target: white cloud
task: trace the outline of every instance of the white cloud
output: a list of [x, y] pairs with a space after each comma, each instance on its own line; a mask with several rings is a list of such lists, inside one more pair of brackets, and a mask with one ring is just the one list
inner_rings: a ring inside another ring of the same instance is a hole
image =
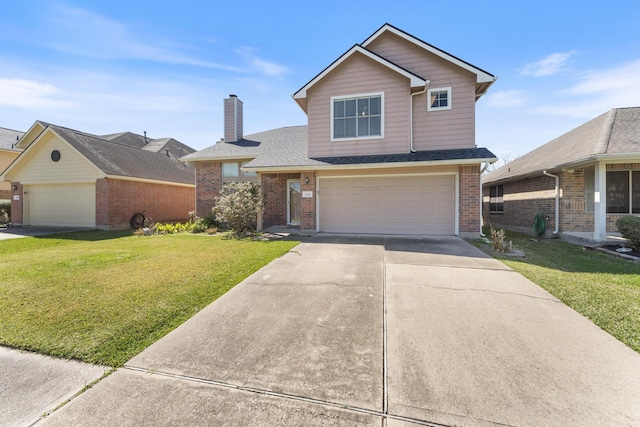
[[570, 51], [568, 52], [551, 54], [541, 60], [526, 64], [520, 71], [520, 75], [530, 75], [536, 77], [550, 76], [556, 74], [564, 69], [566, 64], [570, 57], [574, 55], [577, 51]]
[[238, 72], [243, 72], [241, 68], [229, 65], [207, 61], [186, 53], [188, 47], [160, 38], [157, 34], [153, 34], [153, 38], [148, 38], [143, 34], [137, 33], [128, 26], [122, 23], [84, 9], [62, 7], [56, 9], [48, 17], [53, 28], [48, 30], [46, 37], [40, 38], [48, 45], [54, 49], [68, 53], [92, 58], [109, 59], [115, 58], [124, 59], [137, 59], [194, 66]]
[[45, 82], [13, 78], [0, 78], [0, 106], [16, 107], [26, 109], [57, 108], [67, 108], [73, 106], [72, 102], [61, 99], [61, 92], [57, 87], [52, 84]]
[[535, 109], [538, 112], [573, 117], [592, 118], [613, 108], [640, 106], [640, 59], [620, 64], [611, 68], [591, 71], [583, 75], [576, 84], [556, 96], [561, 100]]
[[487, 106], [494, 108], [503, 108], [518, 107], [524, 105], [526, 101], [526, 92], [522, 90], [509, 90], [507, 91], [497, 92], [490, 94], [486, 95], [487, 99]]
[[288, 68], [265, 60], [261, 58], [255, 53], [257, 49], [250, 47], [241, 47], [235, 50], [242, 56], [256, 69], [263, 74], [271, 76], [279, 76], [288, 73]]

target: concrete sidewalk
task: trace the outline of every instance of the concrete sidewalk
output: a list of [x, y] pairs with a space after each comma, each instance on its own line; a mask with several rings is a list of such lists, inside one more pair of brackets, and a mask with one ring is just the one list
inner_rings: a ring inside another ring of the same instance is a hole
[[78, 231], [91, 230], [91, 228], [65, 227], [56, 227], [34, 226], [16, 226], [12, 227], [0, 227], [0, 240], [13, 239], [18, 238], [42, 236], [54, 234], [73, 232]]
[[6, 427], [29, 426], [35, 423], [42, 415], [55, 409], [58, 405], [72, 397], [87, 385], [100, 378], [109, 368], [72, 361], [59, 359], [11, 349], [0, 347], [0, 426]]
[[446, 425], [640, 425], [640, 356], [532, 283], [458, 238], [401, 239], [397, 238], [316, 236], [269, 264], [101, 382], [38, 424], [46, 426], [98, 425], [360, 425], [381, 426]]

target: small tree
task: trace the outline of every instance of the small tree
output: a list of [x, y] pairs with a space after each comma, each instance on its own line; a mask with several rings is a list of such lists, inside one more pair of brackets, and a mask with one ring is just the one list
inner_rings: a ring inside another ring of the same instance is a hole
[[226, 223], [233, 232], [237, 235], [242, 235], [248, 231], [255, 230], [257, 214], [263, 212], [264, 208], [262, 195], [260, 191], [260, 187], [255, 183], [251, 182], [244, 182], [240, 183], [227, 183], [223, 187], [221, 196], [216, 198], [216, 205], [212, 208], [212, 212], [218, 221], [222, 223]]
[[640, 252], [640, 217], [632, 216], [626, 216], [618, 219], [615, 224], [618, 229], [624, 238], [628, 240], [630, 246], [636, 250]]

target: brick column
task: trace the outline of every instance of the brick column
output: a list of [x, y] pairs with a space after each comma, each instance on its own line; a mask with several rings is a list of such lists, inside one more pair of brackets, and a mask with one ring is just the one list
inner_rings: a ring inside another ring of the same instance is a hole
[[459, 199], [459, 234], [462, 236], [478, 236], [480, 231], [480, 165], [462, 165], [459, 170], [459, 188], [460, 192]]
[[[24, 202], [23, 185], [19, 182], [11, 182], [11, 221], [12, 225], [22, 226], [24, 218], [23, 217], [23, 200]], [[19, 200], [15, 200], [14, 196], [19, 196]], [[17, 186], [16, 190], [12, 190], [14, 186]]]
[[316, 230], [316, 176], [315, 172], [301, 172], [301, 192], [309, 191], [313, 194], [311, 198], [301, 198], [301, 222], [300, 226], [301, 230]]

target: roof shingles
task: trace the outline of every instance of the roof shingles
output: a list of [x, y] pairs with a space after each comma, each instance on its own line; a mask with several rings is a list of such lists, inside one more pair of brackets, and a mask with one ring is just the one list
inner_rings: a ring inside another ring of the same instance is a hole
[[567, 166], [595, 159], [600, 155], [616, 155], [637, 153], [640, 159], [640, 107], [613, 109], [595, 118], [503, 166], [487, 174], [483, 179], [484, 183], [502, 182], [507, 180], [539, 174], [546, 170], [552, 171]]

